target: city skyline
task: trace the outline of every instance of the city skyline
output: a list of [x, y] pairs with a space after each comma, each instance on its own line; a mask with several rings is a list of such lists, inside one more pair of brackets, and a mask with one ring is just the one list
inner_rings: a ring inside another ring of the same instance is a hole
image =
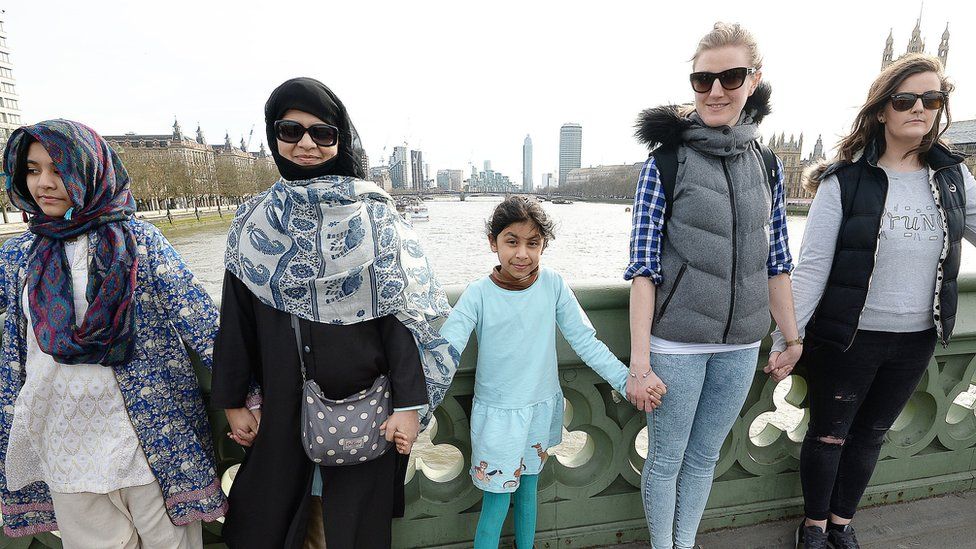
[[10, 49], [7, 43], [7, 34], [4, 23], [5, 10], [0, 9], [0, 146], [4, 145], [7, 139], [14, 130], [21, 125], [21, 114], [13, 66], [10, 56]]
[[[382, 2], [370, 9], [352, 6], [307, 7], [307, 19], [334, 17], [370, 21], [363, 38], [350, 26], [330, 29], [330, 42], [363, 42], [354, 56], [315, 48], [311, 39], [296, 35], [284, 48], [246, 39], [277, 13], [267, 7], [248, 9], [174, 2], [151, 13], [153, 25], [134, 23], [151, 17], [137, 4], [92, 9], [57, 0], [43, 6], [32, 3], [8, 7], [4, 17], [24, 124], [63, 115], [89, 124], [103, 134], [158, 133], [171, 124], [174, 114], [189, 127], [199, 122], [207, 134], [238, 138], [257, 128], [252, 151], [263, 141], [261, 109], [270, 90], [285, 78], [304, 73], [318, 78], [334, 89], [348, 107], [374, 165], [384, 162], [394, 146], [408, 140], [411, 149], [424, 151], [427, 182], [438, 169], [466, 169], [490, 157], [500, 173], [521, 174], [523, 161], [519, 143], [529, 133], [533, 142], [533, 183], [541, 182], [541, 174], [558, 172], [558, 127], [569, 119], [586, 126], [587, 140], [580, 166], [620, 165], [642, 160], [648, 152], [632, 138], [634, 119], [642, 108], [693, 99], [686, 79], [695, 42], [718, 19], [740, 22], [756, 34], [765, 57], [764, 76], [773, 86], [774, 111], [759, 128], [763, 135], [822, 134], [826, 155], [851, 122], [877, 70], [888, 36], [894, 34], [896, 55], [903, 51], [919, 16], [918, 1], [892, 1], [882, 13], [867, 6], [825, 2], [820, 10], [805, 12], [802, 27], [778, 11], [766, 15], [706, 0], [691, 18], [676, 9], [633, 3], [568, 8], [555, 13], [541, 6], [529, 6], [517, 22], [505, 16], [518, 5], [506, 2], [444, 10]], [[948, 72], [957, 87], [951, 101], [954, 120], [976, 118], [976, 67], [966, 62], [965, 52], [976, 50], [976, 37], [964, 32], [976, 9], [947, 1], [926, 1], [919, 29], [927, 52], [934, 55], [948, 20], [951, 34]], [[538, 31], [532, 44], [478, 43], [467, 34], [503, 24]], [[408, 36], [395, 25], [406, 17], [432, 22], [443, 34]], [[464, 75], [469, 69], [491, 77], [473, 86], [435, 86], [426, 80]], [[390, 52], [402, 48], [425, 69], [419, 73], [390, 61]], [[556, 37], [583, 31], [592, 37], [583, 43], [561, 42]], [[104, 72], [121, 75], [107, 84], [89, 69], [95, 61]], [[41, 40], [34, 29], [34, 21], [45, 20], [45, 36], [59, 36], [57, 41]], [[648, 33], [645, 22], [673, 17], [673, 23]], [[362, 68], [382, 68], [383, 79], [363, 78]], [[850, 11], [850, 18], [835, 20], [830, 6]], [[503, 82], [529, 82], [515, 91]], [[844, 44], [823, 37], [843, 33]], [[200, 55], [224, 49], [232, 55]], [[75, 47], [65, 49], [57, 44], [73, 40]], [[590, 35], [593, 26], [607, 29]], [[59, 18], [45, 17], [54, 10]]]
[[582, 145], [582, 126], [577, 123], [565, 123], [560, 128], [559, 152], [558, 183], [561, 187], [565, 184], [570, 171], [581, 167]]

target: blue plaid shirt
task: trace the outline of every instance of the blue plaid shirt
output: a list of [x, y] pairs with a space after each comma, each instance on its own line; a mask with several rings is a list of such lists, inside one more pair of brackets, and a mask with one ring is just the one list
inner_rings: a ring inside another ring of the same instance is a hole
[[[659, 173], [652, 156], [642, 166], [634, 200], [632, 229], [630, 241], [630, 263], [624, 274], [624, 280], [631, 280], [636, 277], [650, 277], [654, 285], [660, 285], [662, 278], [660, 267], [660, 259], [666, 200], [663, 187], [659, 179]], [[782, 163], [777, 159], [779, 176], [773, 191], [769, 238], [770, 242], [767, 269], [770, 278], [779, 274], [792, 272], [792, 258], [788, 246], [787, 221]]]

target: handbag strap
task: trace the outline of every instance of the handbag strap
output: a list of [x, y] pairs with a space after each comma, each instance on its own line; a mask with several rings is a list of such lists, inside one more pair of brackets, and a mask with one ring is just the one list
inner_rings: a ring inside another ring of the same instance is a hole
[[302, 342], [301, 329], [299, 319], [296, 315], [291, 314], [291, 323], [295, 334], [301, 369], [301, 372], [303, 383], [307, 381], [307, 374], [304, 359], [304, 350]]

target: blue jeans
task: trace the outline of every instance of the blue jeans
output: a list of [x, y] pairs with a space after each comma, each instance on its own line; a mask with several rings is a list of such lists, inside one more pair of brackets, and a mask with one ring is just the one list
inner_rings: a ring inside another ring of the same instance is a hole
[[688, 355], [651, 353], [651, 366], [668, 388], [659, 408], [647, 414], [648, 436], [648, 454], [643, 468], [641, 492], [653, 549], [692, 549], [709, 494], [715, 466], [723, 443], [743, 406], [756, 371], [759, 348], [711, 354], [692, 354]]

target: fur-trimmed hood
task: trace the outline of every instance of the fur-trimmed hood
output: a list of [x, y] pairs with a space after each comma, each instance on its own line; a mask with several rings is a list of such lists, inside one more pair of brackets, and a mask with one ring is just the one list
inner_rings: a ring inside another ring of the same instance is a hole
[[[643, 110], [640, 114], [635, 125], [635, 137], [651, 149], [661, 145], [667, 145], [682, 142], [683, 132], [694, 125], [694, 121], [688, 117], [695, 109], [690, 105], [676, 105], [672, 104]], [[752, 123], [759, 124], [765, 116], [771, 112], [770, 98], [771, 94], [771, 85], [766, 82], [761, 82], [754, 92], [747, 100], [743, 109], [752, 119]]]
[[820, 184], [826, 176], [825, 175], [829, 168], [833, 172], [840, 167], [850, 164], [846, 162], [830, 162], [824, 159], [812, 164], [804, 169], [801, 176], [801, 185], [807, 191], [815, 194]]
[[841, 169], [857, 162], [866, 155], [866, 160], [873, 165], [876, 165], [878, 158], [879, 143], [876, 139], [868, 142], [866, 147], [856, 152], [851, 160], [842, 160], [835, 158], [829, 161], [825, 159], [812, 164], [803, 170], [801, 177], [801, 185], [803, 189], [811, 193], [815, 194], [821, 182]]

